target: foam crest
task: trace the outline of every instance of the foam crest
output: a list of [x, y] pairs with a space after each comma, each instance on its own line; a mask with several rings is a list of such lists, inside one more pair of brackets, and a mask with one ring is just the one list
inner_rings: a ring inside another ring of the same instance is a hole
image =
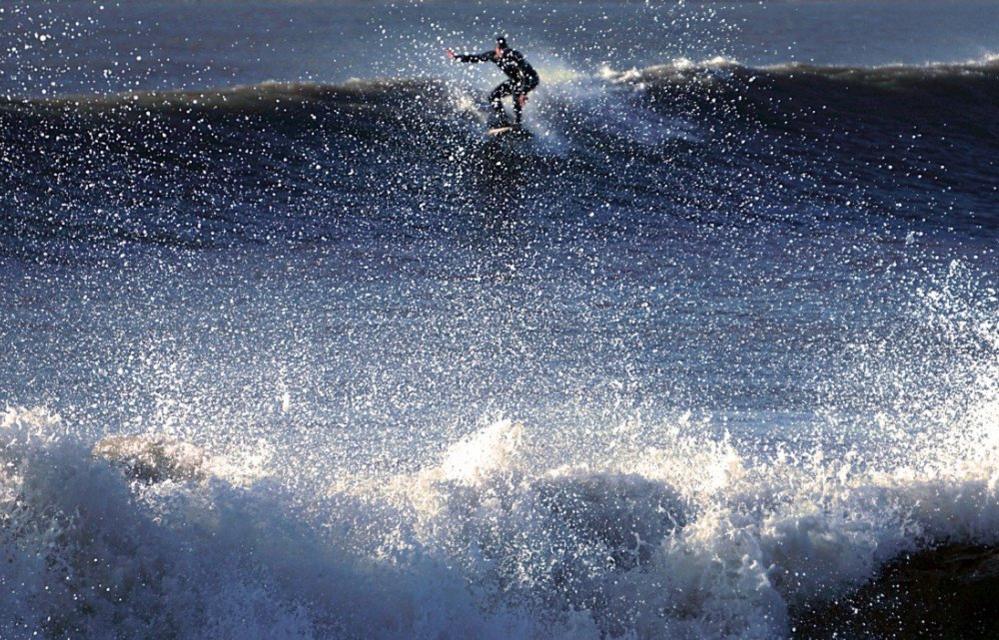
[[[677, 434], [669, 447], [624, 453], [602, 465], [534, 466], [544, 456], [530, 450], [524, 429], [504, 420], [487, 426], [445, 452], [440, 466], [426, 469], [404, 484], [418, 523], [413, 534], [429, 547], [447, 551], [473, 584], [490, 585], [506, 601], [544, 603], [544, 612], [585, 611], [601, 634], [635, 633], [636, 637], [717, 637], [768, 638], [785, 636], [797, 615], [854, 592], [898, 558], [946, 544], [996, 545], [999, 525], [999, 498], [996, 493], [996, 455], [944, 460], [932, 453], [936, 465], [917, 470], [910, 466], [875, 471], [860, 447], [833, 458], [820, 450], [797, 454], [781, 451], [771, 458], [742, 452], [729, 440]], [[967, 415], [974, 422], [980, 408]], [[995, 414], [986, 415], [994, 428]]]
[[[91, 637], [288, 638], [504, 637], [507, 632], [523, 636], [524, 624], [504, 613], [485, 613], [476, 608], [461, 579], [431, 555], [412, 550], [403, 568], [360, 557], [347, 548], [348, 535], [326, 536], [303, 513], [292, 510], [293, 499], [270, 480], [261, 479], [249, 487], [238, 487], [218, 476], [208, 482], [167, 478], [157, 482], [131, 481], [115, 467], [100, 459], [57, 418], [42, 410], [10, 409], [4, 415], [0, 429], [0, 546], [6, 560], [0, 568], [4, 597], [0, 602], [0, 633], [4, 638], [59, 637], [69, 634]], [[326, 523], [348, 522], [349, 512]]]

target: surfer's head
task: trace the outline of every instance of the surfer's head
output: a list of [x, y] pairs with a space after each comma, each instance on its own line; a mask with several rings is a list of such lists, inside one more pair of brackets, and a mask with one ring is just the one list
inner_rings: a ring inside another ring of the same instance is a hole
[[495, 54], [498, 56], [502, 56], [505, 51], [509, 49], [505, 35], [497, 35], [495, 41], [496, 41]]

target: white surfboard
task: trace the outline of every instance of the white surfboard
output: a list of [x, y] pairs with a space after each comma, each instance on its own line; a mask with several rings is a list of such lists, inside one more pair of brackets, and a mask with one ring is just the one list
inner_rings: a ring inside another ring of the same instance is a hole
[[530, 136], [530, 132], [521, 126], [514, 126], [508, 125], [506, 126], [495, 127], [487, 130], [486, 135], [491, 137], [495, 137], [507, 135]]
[[515, 128], [511, 126], [501, 126], [499, 127], [491, 128], [485, 133], [490, 136], [495, 136], [503, 134], [511, 131]]

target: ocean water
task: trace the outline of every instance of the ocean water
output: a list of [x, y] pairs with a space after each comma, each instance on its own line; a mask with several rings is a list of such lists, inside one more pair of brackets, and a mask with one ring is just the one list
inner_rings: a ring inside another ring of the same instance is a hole
[[[999, 516], [999, 5], [993, 2], [470, 2], [16, 2], [0, 11], [0, 638], [779, 638], [996, 637], [999, 610], [978, 593], [995, 587]], [[482, 96], [501, 79], [495, 67], [449, 64], [442, 49], [483, 50], [503, 31], [541, 73], [525, 114], [530, 139], [488, 139], [483, 135]]]

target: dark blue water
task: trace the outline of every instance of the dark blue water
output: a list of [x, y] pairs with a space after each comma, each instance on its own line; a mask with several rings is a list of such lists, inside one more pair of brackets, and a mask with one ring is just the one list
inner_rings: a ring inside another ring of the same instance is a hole
[[[538, 4], [184, 3], [81, 2], [5, 6], [0, 51], [0, 401], [5, 403], [0, 545], [11, 561], [0, 569], [1, 636], [178, 637], [783, 637], [807, 611], [853, 591], [899, 555], [949, 543], [992, 545], [997, 528], [997, 241], [999, 237], [999, 37], [994, 3]], [[528, 139], [486, 139], [479, 106], [498, 71], [447, 63], [442, 48], [483, 50], [500, 29], [535, 63], [543, 81], [527, 107]], [[158, 468], [156, 484], [129, 483], [88, 448], [117, 433], [135, 436], [139, 454], [116, 442], [101, 449]]]

